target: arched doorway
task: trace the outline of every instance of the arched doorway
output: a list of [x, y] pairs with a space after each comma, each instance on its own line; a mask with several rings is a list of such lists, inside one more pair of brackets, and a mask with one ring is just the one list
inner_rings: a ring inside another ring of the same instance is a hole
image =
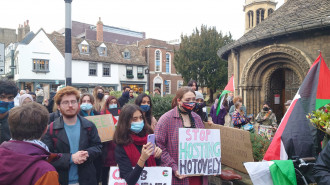
[[240, 91], [239, 92], [242, 97], [248, 113], [252, 113], [256, 116], [261, 110], [264, 102], [268, 102], [277, 116], [279, 122], [284, 114], [284, 102], [289, 99], [293, 98], [306, 74], [312, 64], [312, 62], [303, 52], [296, 48], [286, 45], [271, 45], [261, 49], [253, 54], [245, 64], [240, 78], [240, 83], [238, 87]]
[[270, 75], [270, 79], [269, 84], [267, 84], [269, 87], [269, 92], [267, 93], [267, 97], [265, 97], [265, 101], [269, 103], [270, 106], [275, 114], [277, 118], [278, 123], [284, 115], [286, 110], [285, 109], [284, 103], [288, 100], [292, 100], [294, 97], [299, 88], [299, 87], [302, 82], [298, 75], [292, 70], [289, 68], [280, 68], [276, 70], [271, 74], [268, 75]]
[[161, 96], [163, 96], [163, 92], [162, 94], [163, 90], [163, 81], [162, 77], [158, 76], [156, 76], [153, 81], [153, 90], [156, 88], [160, 88], [161, 92]]

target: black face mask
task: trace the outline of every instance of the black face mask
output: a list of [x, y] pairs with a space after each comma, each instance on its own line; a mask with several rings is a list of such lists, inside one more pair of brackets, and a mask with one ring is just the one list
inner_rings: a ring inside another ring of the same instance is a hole
[[204, 102], [202, 103], [196, 103], [194, 109], [196, 111], [203, 109], [206, 105], [206, 103]]
[[104, 96], [104, 94], [102, 93], [98, 93], [97, 95], [98, 99], [102, 99]]
[[263, 107], [264, 112], [265, 111], [269, 111], [269, 108], [267, 107]]

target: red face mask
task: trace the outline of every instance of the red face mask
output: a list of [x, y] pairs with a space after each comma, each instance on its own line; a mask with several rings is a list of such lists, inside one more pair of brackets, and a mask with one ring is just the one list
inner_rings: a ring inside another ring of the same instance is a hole
[[183, 102], [182, 104], [182, 108], [187, 112], [191, 112], [195, 106], [195, 102]]

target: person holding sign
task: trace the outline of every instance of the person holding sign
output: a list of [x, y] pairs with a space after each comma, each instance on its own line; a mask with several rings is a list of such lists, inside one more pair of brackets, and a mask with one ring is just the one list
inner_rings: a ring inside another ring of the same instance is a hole
[[232, 116], [232, 121], [234, 128], [242, 128], [240, 127], [248, 123], [249, 121], [245, 116], [243, 110], [241, 109], [242, 105], [242, 103], [238, 101], [237, 101], [234, 106], [235, 106], [235, 110]]
[[189, 184], [192, 185], [197, 184], [195, 185], [207, 184], [207, 177], [203, 177], [198, 176], [194, 177], [189, 177], [179, 174], [178, 167], [178, 155], [179, 147], [178, 149], [179, 135], [179, 128], [204, 128], [204, 125], [199, 115], [192, 111], [194, 109], [195, 105], [196, 98], [195, 91], [188, 87], [182, 87], [177, 91], [176, 95], [172, 101], [172, 109], [163, 115], [158, 122], [155, 129], [156, 141], [157, 145], [163, 150], [162, 157], [161, 166], [166, 166], [171, 167], [174, 175], [172, 177], [172, 184], [175, 185], [179, 184], [185, 185]]
[[115, 156], [120, 172], [120, 177], [124, 179], [128, 185], [135, 185], [139, 179], [142, 172], [144, 165], [149, 167], [157, 165], [156, 160], [158, 163], [163, 151], [158, 147], [154, 147], [152, 143], [148, 142], [147, 144], [147, 138], [148, 134], [152, 134], [153, 132], [149, 125], [145, 124], [145, 118], [142, 111], [137, 105], [131, 104], [127, 104], [122, 108], [116, 130], [114, 136], [114, 141], [117, 145], [115, 151]]
[[157, 123], [157, 121], [153, 115], [152, 114], [152, 104], [150, 96], [146, 95], [148, 94], [143, 93], [138, 96], [135, 101], [135, 104], [139, 106], [143, 112], [144, 115], [146, 119], [146, 123], [150, 125], [152, 129], [153, 130], [154, 130]]
[[79, 102], [80, 104], [80, 112], [79, 114], [83, 117], [90, 116], [99, 115], [99, 112], [98, 112], [94, 110], [93, 111], [93, 106], [95, 101], [93, 96], [92, 95], [88, 93], [84, 93], [81, 97]]

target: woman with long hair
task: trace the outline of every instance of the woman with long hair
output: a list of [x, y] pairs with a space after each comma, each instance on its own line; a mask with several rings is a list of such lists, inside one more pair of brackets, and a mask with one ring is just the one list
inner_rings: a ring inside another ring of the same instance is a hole
[[146, 123], [150, 125], [152, 129], [153, 130], [154, 130], [157, 123], [157, 121], [153, 115], [152, 114], [152, 104], [150, 96], [144, 93], [142, 93], [136, 98], [135, 103], [136, 105], [140, 107], [143, 112], [144, 115], [146, 119]]
[[181, 184], [188, 185], [186, 184], [195, 185], [207, 184], [207, 177], [188, 177], [184, 175], [180, 175], [178, 171], [178, 150], [179, 128], [204, 128], [204, 125], [199, 115], [192, 111], [194, 109], [195, 105], [196, 98], [195, 91], [188, 87], [182, 87], [176, 92], [176, 96], [172, 99], [172, 109], [163, 115], [159, 120], [157, 124], [155, 129], [156, 141], [157, 145], [163, 150], [162, 157], [161, 166], [166, 166], [171, 167], [174, 175], [172, 177], [172, 184]]
[[84, 93], [80, 98], [79, 102], [80, 106], [80, 110], [79, 114], [84, 117], [89, 116], [99, 115], [100, 113], [96, 111], [93, 108], [93, 104], [94, 106], [95, 101], [94, 97], [90, 94], [88, 93]]
[[105, 102], [104, 94], [105, 90], [104, 88], [100, 86], [96, 86], [93, 91], [93, 95], [95, 100], [94, 109], [98, 112], [100, 112], [102, 109]]
[[156, 159], [160, 159], [162, 151], [159, 147], [154, 147], [152, 143], [148, 142], [147, 144], [147, 138], [148, 134], [152, 134], [153, 132], [151, 128], [148, 124], [145, 124], [145, 118], [140, 108], [136, 105], [132, 104], [128, 104], [122, 108], [116, 130], [114, 136], [114, 141], [116, 144], [115, 155], [116, 161], [118, 164], [120, 172], [120, 177], [124, 179], [128, 185], [135, 185], [139, 178], [141, 174], [144, 167], [145, 166], [151, 167], [156, 165]]

